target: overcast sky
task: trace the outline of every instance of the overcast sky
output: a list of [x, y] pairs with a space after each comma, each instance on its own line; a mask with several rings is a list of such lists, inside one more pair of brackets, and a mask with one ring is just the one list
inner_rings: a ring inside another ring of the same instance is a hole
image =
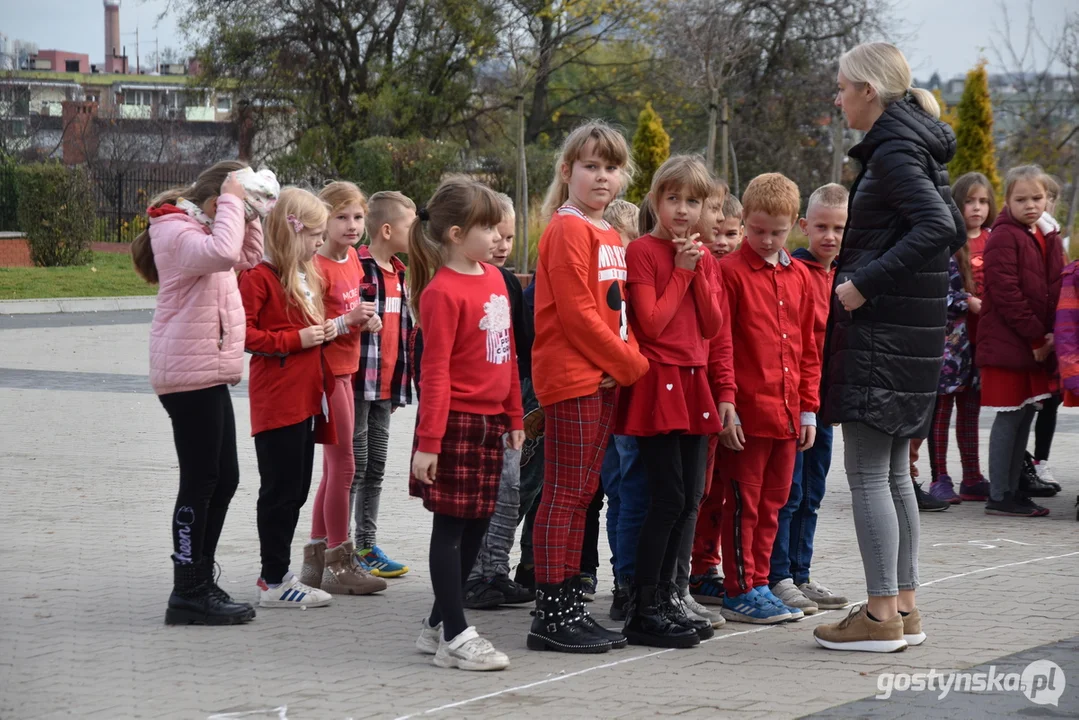
[[[901, 46], [911, 63], [916, 78], [925, 80], [936, 70], [944, 79], [966, 72], [983, 54], [990, 62], [991, 72], [998, 59], [992, 47], [999, 44], [997, 32], [1007, 27], [1001, 6], [1006, 7], [1010, 16], [1013, 42], [1021, 49], [1025, 34], [1028, 0], [894, 0], [896, 28], [904, 37], [888, 38]], [[0, 31], [10, 38], [36, 42], [41, 49], [60, 49], [89, 54], [92, 63], [102, 62], [104, 52], [104, 14], [102, 0], [0, 0]], [[140, 56], [145, 60], [152, 60], [155, 39], [163, 50], [168, 47], [183, 49], [187, 43], [178, 34], [175, 15], [158, 22], [157, 17], [169, 4], [169, 0], [123, 0], [121, 8], [121, 35], [130, 56], [135, 57], [135, 29], [139, 29]], [[1059, 29], [1068, 8], [1079, 8], [1078, 0], [1032, 0], [1040, 28], [1050, 36]]]

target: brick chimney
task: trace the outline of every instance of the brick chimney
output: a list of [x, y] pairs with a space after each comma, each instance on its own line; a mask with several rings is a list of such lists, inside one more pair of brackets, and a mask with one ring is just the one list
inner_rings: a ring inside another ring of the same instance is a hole
[[63, 101], [62, 106], [63, 138], [62, 143], [62, 159], [66, 165], [79, 165], [96, 156], [98, 145], [97, 129], [95, 123], [99, 104], [91, 101]]
[[105, 15], [105, 50], [104, 73], [126, 73], [126, 62], [122, 55], [122, 48], [120, 34], [120, 27], [119, 12], [121, 0], [103, 0]]

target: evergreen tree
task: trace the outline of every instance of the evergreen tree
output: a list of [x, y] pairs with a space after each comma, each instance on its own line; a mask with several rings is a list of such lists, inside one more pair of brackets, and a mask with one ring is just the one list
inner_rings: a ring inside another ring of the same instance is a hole
[[981, 172], [988, 178], [999, 195], [1001, 191], [1001, 183], [996, 166], [993, 132], [993, 115], [986, 68], [986, 63], [983, 59], [977, 66], [968, 72], [962, 96], [956, 110], [958, 121], [956, 154], [948, 166], [950, 176], [954, 179], [968, 172]]
[[662, 120], [649, 101], [639, 115], [637, 128], [632, 141], [632, 150], [638, 171], [626, 195], [629, 201], [639, 205], [649, 191], [654, 173], [670, 155], [670, 137], [664, 128]]
[[938, 86], [931, 91], [940, 106], [941, 113], [940, 120], [946, 123], [951, 127], [953, 131], [957, 131], [959, 121], [954, 108], [949, 107], [943, 97], [941, 90]]

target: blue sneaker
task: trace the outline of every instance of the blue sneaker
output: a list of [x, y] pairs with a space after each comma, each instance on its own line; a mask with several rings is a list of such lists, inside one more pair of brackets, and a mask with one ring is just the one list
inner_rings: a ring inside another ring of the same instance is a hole
[[766, 601], [787, 612], [790, 616], [787, 620], [794, 621], [802, 619], [805, 615], [802, 609], [790, 606], [783, 603], [771, 590], [767, 584], [753, 589]]
[[754, 624], [775, 624], [789, 620], [791, 615], [783, 609], [769, 601], [754, 589], [741, 595], [732, 597], [724, 596], [721, 613], [726, 620]]
[[714, 568], [706, 575], [691, 575], [689, 585], [690, 593], [694, 600], [703, 605], [722, 605], [724, 596], [723, 579]]
[[356, 557], [363, 567], [372, 575], [384, 578], [393, 578], [402, 576], [409, 571], [409, 567], [391, 559], [377, 546], [356, 551]]

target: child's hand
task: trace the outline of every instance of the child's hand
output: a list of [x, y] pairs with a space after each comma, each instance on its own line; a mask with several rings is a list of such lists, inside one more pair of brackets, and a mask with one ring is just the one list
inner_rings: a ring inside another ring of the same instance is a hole
[[605, 374], [602, 378], [599, 387], [601, 389], [612, 389], [617, 387], [617, 382], [614, 378], [610, 376]]
[[816, 435], [816, 426], [801, 425], [800, 438], [798, 450], [803, 452], [814, 446]]
[[845, 310], [852, 312], [865, 304], [866, 300], [860, 291], [853, 285], [852, 281], [848, 280], [837, 287], [835, 293]]
[[237, 178], [234, 172], [228, 174], [221, 188], [221, 195], [227, 194], [232, 195], [242, 200], [245, 196], [246, 192], [243, 186]]
[[321, 325], [315, 325], [305, 328], [300, 331], [300, 336], [302, 348], [307, 349], [322, 344], [325, 340], [325, 328]]
[[738, 451], [744, 450], [745, 437], [740, 424], [736, 424], [736, 413], [733, 403], [720, 403], [719, 408], [720, 417], [724, 424], [724, 428], [719, 437], [720, 443], [725, 447], [731, 450]]
[[430, 485], [435, 481], [436, 475], [438, 456], [437, 454], [418, 451], [413, 456], [411, 472], [413, 476], [423, 484]]
[[323, 325], [325, 335], [324, 338], [324, 342], [328, 343], [334, 340], [337, 336], [337, 329], [333, 320], [327, 320]]
[[1055, 349], [1055, 342], [1053, 333], [1049, 333], [1045, 335], [1045, 344], [1033, 351], [1034, 357], [1037, 362], [1044, 362]]
[[376, 315], [372, 315], [362, 329], [363, 331], [373, 333], [380, 332], [383, 326], [380, 316]]
[[694, 233], [688, 238], [677, 238], [672, 241], [675, 245], [679, 247], [675, 257], [675, 266], [687, 270], [694, 271], [700, 258], [702, 253], [701, 246], [695, 239], [699, 237], [699, 233]]
[[514, 450], [519, 450], [523, 448], [525, 435], [523, 430], [513, 430], [509, 432], [508, 447]]
[[725, 429], [736, 424], [737, 416], [734, 404], [729, 402], [720, 402], [717, 407], [721, 426]]
[[975, 296], [971, 296], [968, 300], [968, 305], [969, 311], [976, 314], [980, 314], [982, 307], [982, 300]]
[[353, 327], [365, 325], [370, 318], [375, 314], [375, 302], [364, 302], [360, 301], [348, 314], [346, 322]]

